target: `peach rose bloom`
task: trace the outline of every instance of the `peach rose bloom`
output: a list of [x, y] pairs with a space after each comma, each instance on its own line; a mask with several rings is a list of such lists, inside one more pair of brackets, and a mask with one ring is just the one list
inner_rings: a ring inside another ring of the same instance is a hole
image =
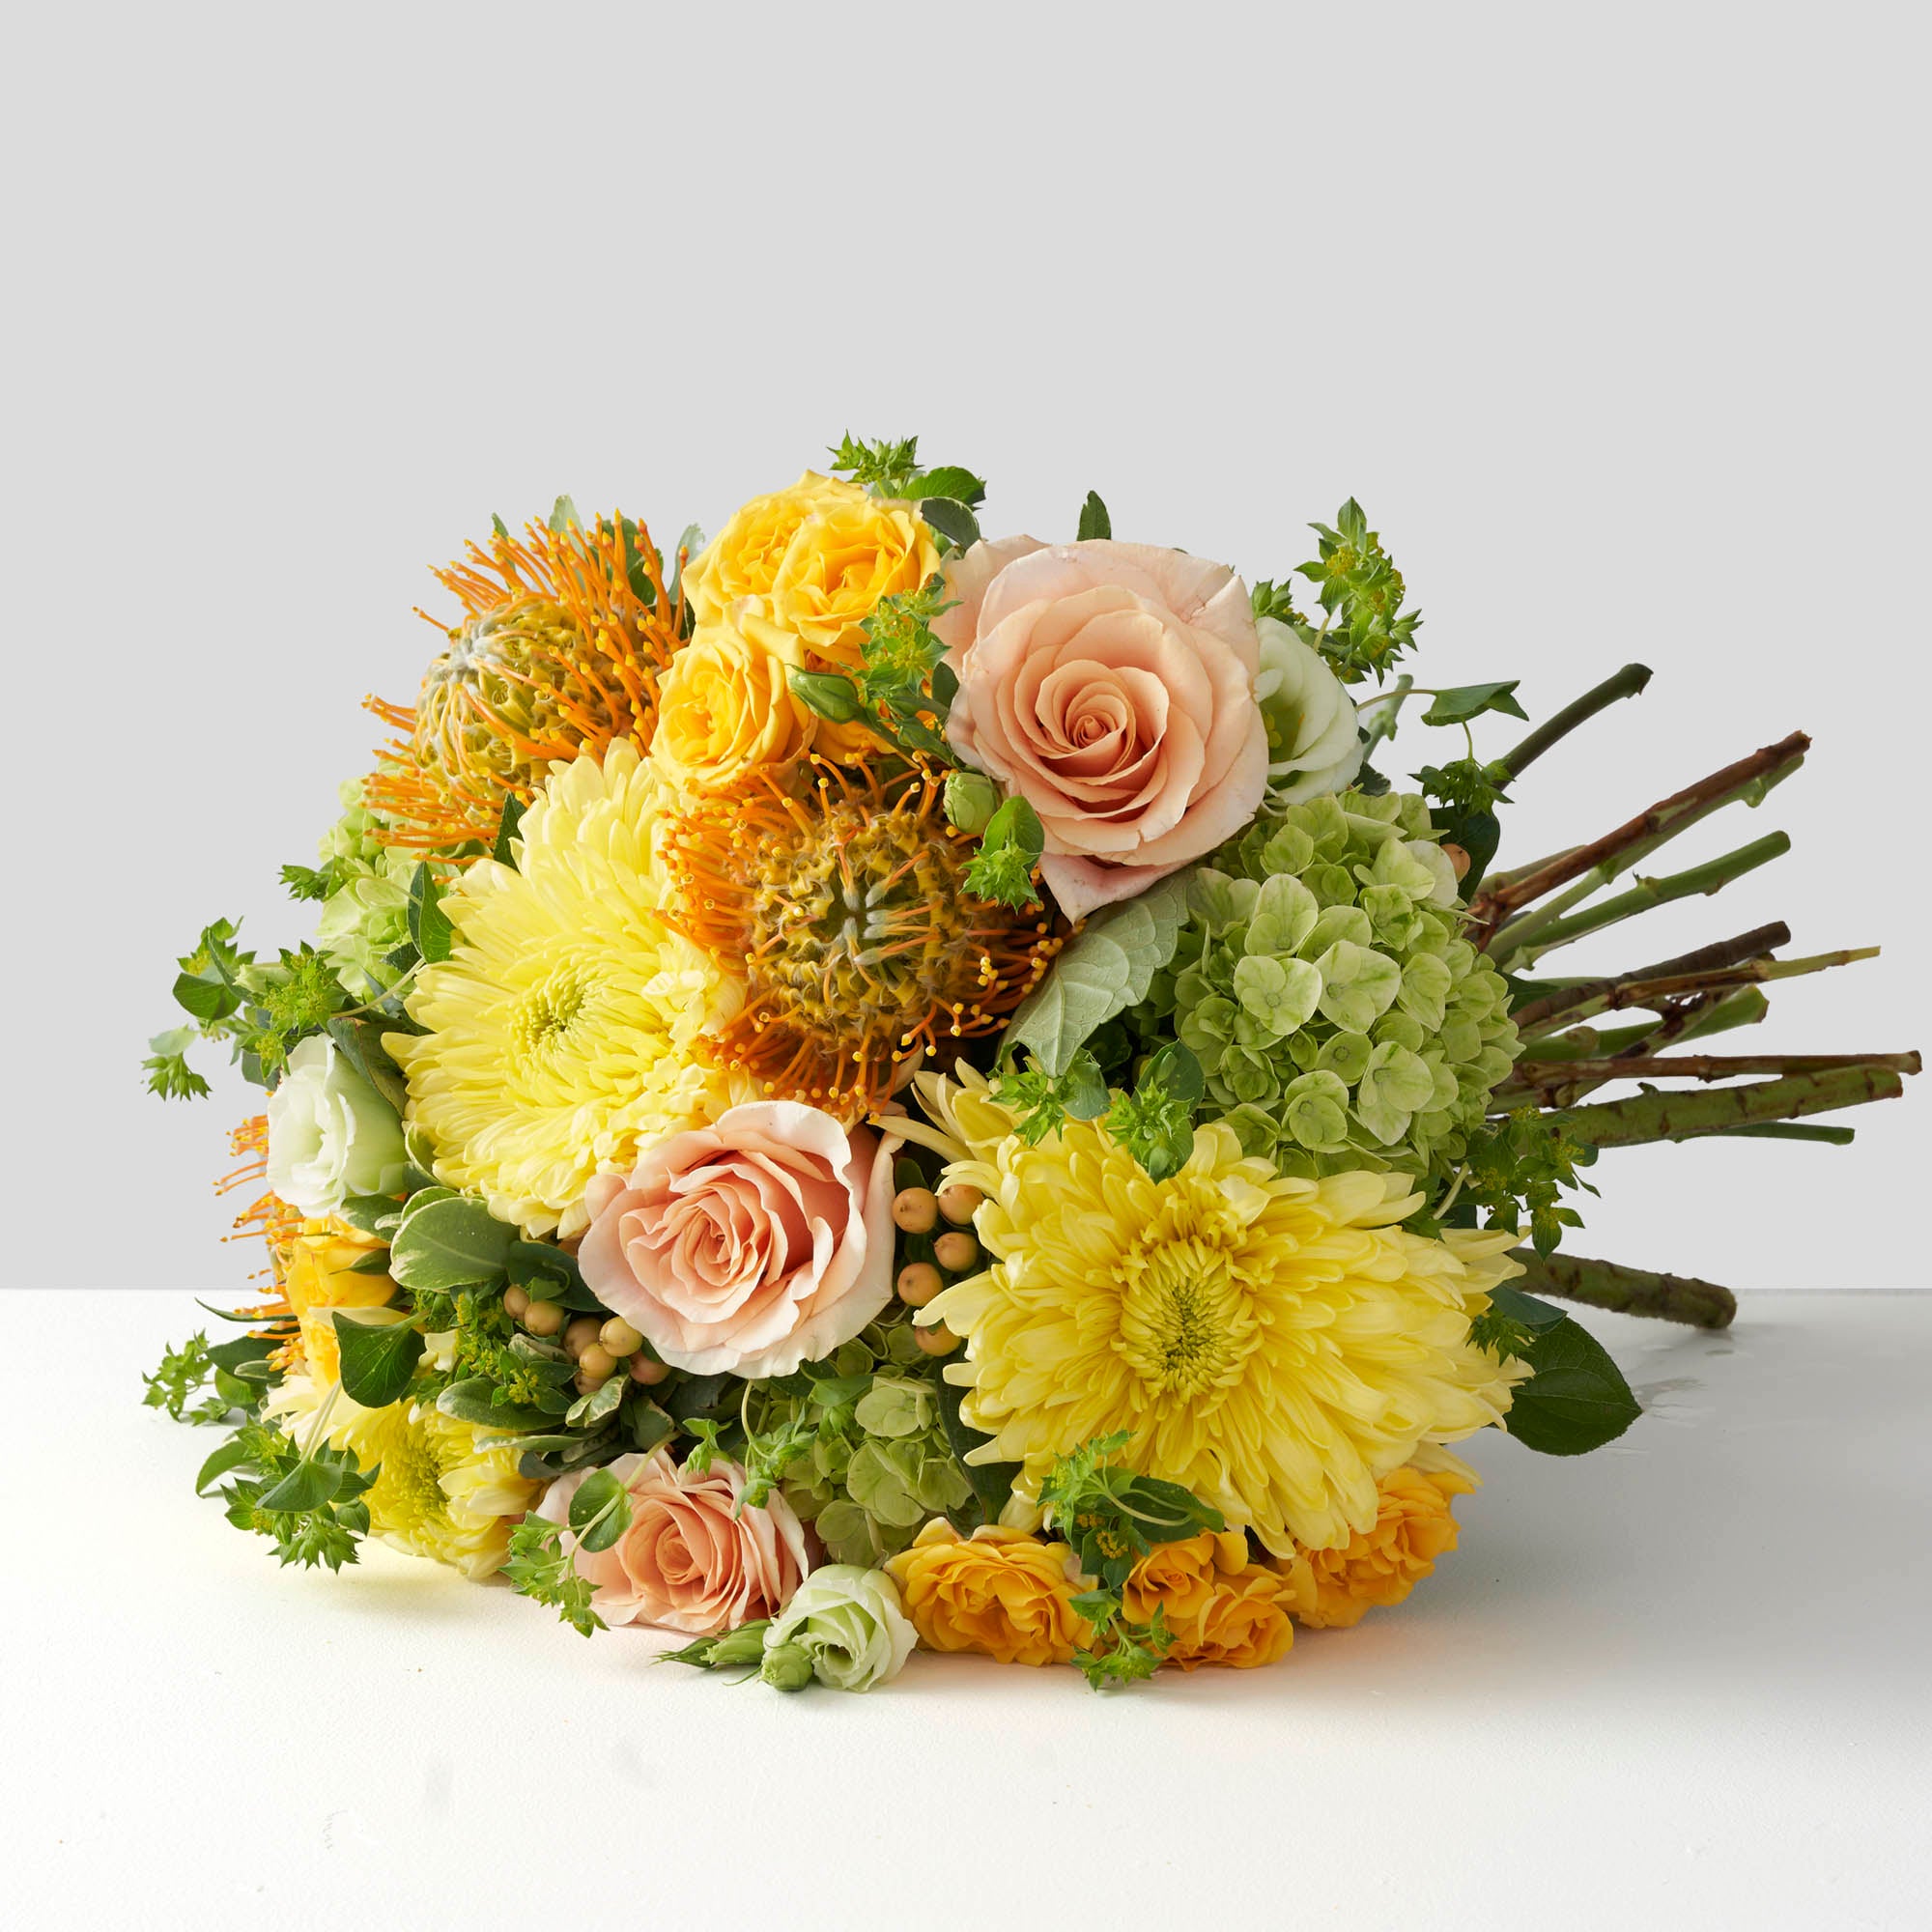
[[668, 1365], [700, 1374], [724, 1372], [751, 1379], [784, 1375], [851, 1340], [883, 1311], [892, 1293], [894, 1159], [900, 1140], [862, 1126], [849, 1131], [818, 1108], [786, 1099], [733, 1106], [713, 1126], [672, 1135], [645, 1151], [629, 1178], [599, 1176], [585, 1192], [590, 1221], [577, 1257], [585, 1282], [602, 1302], [639, 1330]]
[[[573, 1564], [594, 1586], [594, 1607], [609, 1625], [643, 1624], [698, 1635], [720, 1634], [745, 1622], [777, 1615], [798, 1588], [809, 1569], [804, 1531], [790, 1506], [774, 1491], [763, 1505], [739, 1507], [748, 1477], [739, 1463], [716, 1459], [703, 1476], [690, 1475], [662, 1447], [647, 1457], [630, 1453], [608, 1465], [628, 1492], [634, 1520], [612, 1547], [594, 1553], [572, 1548]], [[537, 1514], [553, 1523], [567, 1524], [570, 1501], [590, 1471], [582, 1469], [556, 1479], [546, 1492]]]
[[961, 681], [947, 726], [958, 754], [1033, 806], [1046, 833], [1041, 873], [1069, 919], [1129, 896], [1219, 844], [1253, 817], [1265, 789], [1268, 751], [1264, 723], [1255, 696], [1260, 645], [1246, 587], [1231, 569], [1173, 550], [1101, 540], [1047, 548], [1024, 536], [975, 546], [949, 566], [947, 585], [959, 604], [934, 626]]

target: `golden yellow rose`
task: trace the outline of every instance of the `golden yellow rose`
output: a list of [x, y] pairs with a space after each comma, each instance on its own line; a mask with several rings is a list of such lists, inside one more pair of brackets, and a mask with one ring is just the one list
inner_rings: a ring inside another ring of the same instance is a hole
[[911, 504], [875, 498], [861, 487], [807, 471], [790, 490], [754, 499], [740, 508], [686, 574], [686, 592], [700, 622], [730, 616], [745, 635], [791, 664], [820, 663], [850, 671], [862, 662], [862, 624], [884, 597], [915, 590], [939, 569], [938, 551], [929, 531]]
[[762, 645], [749, 640], [727, 619], [703, 623], [674, 658], [660, 689], [658, 724], [651, 746], [651, 759], [674, 787], [689, 794], [723, 790], [758, 769], [790, 764], [810, 746], [817, 720], [795, 704], [788, 690], [784, 662]]
[[304, 1222], [288, 1246], [281, 1291], [299, 1322], [303, 1356], [311, 1373], [321, 1382], [332, 1382], [339, 1378], [339, 1350], [332, 1320], [334, 1308], [382, 1308], [395, 1293], [395, 1284], [387, 1273], [356, 1272], [355, 1264], [384, 1244], [340, 1221], [312, 1219]]
[[899, 1588], [906, 1614], [929, 1649], [985, 1654], [1004, 1663], [1040, 1664], [1066, 1662], [1092, 1633], [1070, 1606], [1081, 1583], [1071, 1572], [1066, 1546], [1045, 1544], [1020, 1531], [996, 1525], [982, 1526], [964, 1540], [944, 1518], [928, 1522], [909, 1548], [889, 1559], [885, 1566]]
[[1238, 1532], [1208, 1533], [1156, 1547], [1136, 1565], [1122, 1593], [1123, 1613], [1133, 1622], [1148, 1624], [1158, 1607], [1174, 1639], [1166, 1660], [1187, 1671], [1208, 1663], [1250, 1668], [1276, 1661], [1292, 1647], [1293, 1634], [1288, 1611], [1288, 1589], [1271, 1567], [1249, 1559], [1246, 1538]]
[[1458, 1465], [1426, 1470], [1411, 1464], [1392, 1472], [1379, 1483], [1377, 1520], [1339, 1548], [1301, 1552], [1279, 1561], [1293, 1617], [1310, 1628], [1351, 1627], [1372, 1607], [1401, 1603], [1420, 1579], [1432, 1573], [1436, 1558], [1456, 1547], [1459, 1530], [1451, 1510], [1452, 1498], [1475, 1488], [1474, 1478]]

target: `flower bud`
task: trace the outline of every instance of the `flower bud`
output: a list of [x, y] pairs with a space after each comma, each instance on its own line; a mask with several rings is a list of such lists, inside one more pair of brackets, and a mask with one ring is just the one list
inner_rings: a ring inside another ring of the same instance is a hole
[[763, 1682], [781, 1690], [799, 1691], [813, 1680], [814, 1671], [811, 1657], [806, 1649], [795, 1643], [785, 1642], [765, 1650], [759, 1675]]
[[759, 1663], [764, 1652], [764, 1639], [770, 1619], [762, 1619], [745, 1625], [711, 1643], [704, 1660], [708, 1667]]
[[947, 778], [944, 794], [945, 809], [950, 822], [960, 831], [970, 836], [981, 833], [1001, 802], [1000, 792], [992, 781], [980, 772], [955, 768]]

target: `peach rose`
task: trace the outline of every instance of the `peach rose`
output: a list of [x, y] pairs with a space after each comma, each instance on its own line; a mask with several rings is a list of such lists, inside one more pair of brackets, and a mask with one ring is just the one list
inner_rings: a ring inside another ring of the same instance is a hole
[[1429, 1460], [1439, 1466], [1406, 1465], [1380, 1479], [1376, 1521], [1339, 1548], [1299, 1552], [1275, 1564], [1285, 1578], [1294, 1618], [1312, 1628], [1348, 1628], [1357, 1624], [1371, 1607], [1399, 1605], [1434, 1568], [1437, 1558], [1456, 1548], [1459, 1530], [1452, 1512], [1453, 1498], [1477, 1487], [1473, 1471], [1437, 1449]]
[[630, 1178], [599, 1176], [585, 1192], [590, 1222], [578, 1255], [584, 1280], [601, 1301], [639, 1330], [668, 1364], [698, 1374], [725, 1372], [752, 1379], [784, 1375], [848, 1342], [882, 1312], [892, 1293], [894, 1158], [900, 1140], [859, 1126], [849, 1132], [827, 1113], [804, 1103], [780, 1099], [732, 1107], [711, 1127], [676, 1134], [644, 1151]]
[[[572, 1548], [574, 1567], [594, 1585], [594, 1606], [608, 1624], [644, 1624], [699, 1635], [718, 1634], [750, 1621], [776, 1615], [789, 1602], [810, 1568], [803, 1529], [789, 1505], [774, 1491], [763, 1505], [739, 1506], [748, 1479], [740, 1464], [718, 1458], [701, 1477], [679, 1468], [663, 1447], [647, 1457], [630, 1453], [608, 1465], [626, 1489], [632, 1511], [632, 1523], [611, 1548], [594, 1553]], [[570, 1501], [590, 1471], [582, 1469], [556, 1479], [546, 1492], [537, 1514], [551, 1522], [567, 1523]]]
[[1100, 540], [1046, 548], [1019, 537], [973, 547], [948, 573], [958, 607], [940, 620], [961, 682], [947, 727], [955, 751], [1035, 807], [1045, 831], [1042, 875], [1069, 919], [1133, 895], [1221, 842], [1252, 818], [1264, 792], [1269, 748], [1255, 693], [1260, 644], [1246, 588], [1231, 569], [1172, 550]]

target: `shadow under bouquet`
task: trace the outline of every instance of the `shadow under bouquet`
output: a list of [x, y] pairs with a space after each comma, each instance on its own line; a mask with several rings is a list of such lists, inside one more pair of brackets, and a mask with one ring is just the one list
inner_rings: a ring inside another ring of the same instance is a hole
[[[1115, 537], [1093, 494], [1068, 543], [980, 533], [979, 477], [848, 437], [830, 464], [665, 552], [631, 519], [556, 509], [516, 535], [501, 522], [438, 578], [455, 604], [412, 706], [367, 700], [391, 732], [289, 894], [314, 908], [309, 941], [258, 954], [216, 921], [179, 963], [180, 1027], [153, 1041], [149, 1084], [165, 1097], [208, 1094], [188, 1051], [215, 1042], [266, 1098], [235, 1135], [243, 1226], [267, 1242], [264, 1298], [166, 1355], [146, 1400], [221, 1435], [196, 1485], [286, 1562], [341, 1569], [367, 1536], [527, 1595], [586, 1634], [620, 1624], [677, 1634], [681, 1662], [861, 1690], [895, 1675], [915, 1647], [1079, 1667], [1094, 1685], [1283, 1658], [1298, 1627], [1342, 1627], [1404, 1599], [1458, 1538], [1451, 1504], [1477, 1482], [1453, 1446], [1487, 1429], [1551, 1456], [1598, 1448], [1639, 1415], [1618, 1368], [1562, 1300], [1721, 1327], [1735, 1306], [1722, 1287], [1577, 1257], [1562, 1244], [1602, 1150], [1709, 1134], [1850, 1140], [1809, 1117], [1897, 1094], [1918, 1056], [1740, 1054], [1710, 1043], [1764, 1018], [1769, 983], [1869, 955], [1784, 958], [1780, 924], [1592, 979], [1562, 976], [1562, 948], [1683, 895], [1713, 893], [1786, 849], [1778, 832], [1666, 872], [1647, 862], [1707, 817], [1758, 803], [1804, 760], [1803, 733], [1744, 756], [1568, 851], [1497, 866], [1511, 783], [1651, 674], [1631, 665], [1488, 756], [1476, 738], [1530, 726], [1512, 680], [1430, 689], [1406, 668], [1419, 626], [1392, 558], [1350, 500], [1290, 579], [1248, 585], [1227, 565]], [[1417, 716], [1465, 752], [1396, 784], [1385, 747]]]

